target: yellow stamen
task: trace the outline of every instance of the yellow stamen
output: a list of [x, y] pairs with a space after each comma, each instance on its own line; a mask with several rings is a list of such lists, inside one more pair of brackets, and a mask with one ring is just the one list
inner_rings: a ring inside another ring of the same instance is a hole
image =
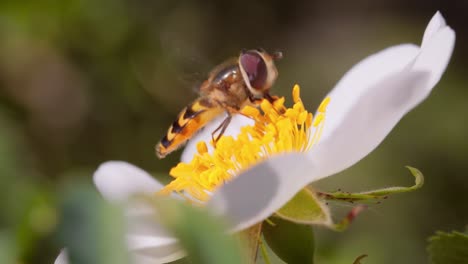
[[202, 142], [198, 142], [197, 145], [197, 151], [199, 154], [203, 154], [208, 152], [208, 148], [205, 142], [201, 141]]
[[307, 152], [320, 138], [325, 118], [325, 110], [331, 98], [325, 98], [318, 109], [315, 119], [312, 114], [305, 109], [300, 96], [300, 87], [295, 85], [292, 92], [294, 105], [290, 108], [284, 107], [284, 97], [278, 99], [271, 103], [267, 100], [262, 101], [259, 109], [252, 106], [246, 106], [239, 112], [253, 120], [255, 124], [243, 127], [235, 140], [232, 136], [222, 136], [217, 142], [211, 154], [205, 142], [198, 142], [197, 147], [197, 153], [189, 163], [180, 163], [170, 170], [170, 175], [176, 178], [158, 193], [166, 195], [175, 192], [192, 200], [202, 202], [208, 200], [212, 192], [226, 182], [230, 180], [244, 170], [275, 154], [287, 152]]
[[321, 103], [319, 106], [318, 111], [318, 112], [325, 113], [326, 111], [326, 109], [331, 100], [330, 97], [326, 97]]

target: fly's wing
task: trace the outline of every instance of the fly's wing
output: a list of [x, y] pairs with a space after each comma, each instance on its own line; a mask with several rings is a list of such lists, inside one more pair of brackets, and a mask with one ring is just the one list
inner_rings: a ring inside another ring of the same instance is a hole
[[233, 67], [237, 66], [237, 58], [233, 57], [229, 59], [228, 59], [211, 70], [208, 76], [208, 79], [199, 86], [198, 92], [203, 96], [205, 96], [209, 94], [214, 88], [216, 83], [221, 80], [223, 76], [223, 72], [228, 73], [231, 69]]
[[156, 146], [156, 154], [159, 159], [164, 158], [165, 156], [181, 147], [194, 135], [209, 122], [221, 114], [225, 111], [222, 107], [216, 106], [206, 97], [201, 97], [185, 108], [181, 111], [176, 119], [168, 130], [167, 134], [163, 138]]

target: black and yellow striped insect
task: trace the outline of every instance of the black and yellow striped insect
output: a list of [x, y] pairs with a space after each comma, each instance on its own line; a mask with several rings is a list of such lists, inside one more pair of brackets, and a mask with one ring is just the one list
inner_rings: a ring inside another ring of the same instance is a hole
[[226, 117], [221, 123], [218, 128], [212, 131], [212, 137], [215, 143], [223, 134], [231, 121], [232, 114], [236, 113], [246, 105], [250, 104], [255, 105], [264, 98], [273, 100], [274, 97], [270, 96], [269, 91], [276, 79], [278, 74], [274, 61], [282, 57], [281, 53], [277, 52], [272, 55], [261, 49], [254, 50], [242, 51], [239, 56], [228, 60], [214, 68], [210, 73], [207, 80], [202, 83], [199, 89], [200, 97], [182, 110], [169, 129], [167, 133], [156, 146], [156, 154], [158, 158], [162, 158], [181, 147], [193, 136], [210, 121], [222, 114], [226, 112]]

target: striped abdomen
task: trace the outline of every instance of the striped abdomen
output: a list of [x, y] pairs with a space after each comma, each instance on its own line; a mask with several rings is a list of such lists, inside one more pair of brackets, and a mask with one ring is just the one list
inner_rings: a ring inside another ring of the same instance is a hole
[[168, 130], [167, 134], [162, 139], [156, 146], [156, 154], [158, 158], [163, 158], [170, 153], [176, 150], [185, 144], [195, 133], [206, 125], [210, 121], [222, 113], [223, 113], [224, 109], [220, 107], [215, 107], [205, 98], [199, 98], [181, 111], [176, 119]]

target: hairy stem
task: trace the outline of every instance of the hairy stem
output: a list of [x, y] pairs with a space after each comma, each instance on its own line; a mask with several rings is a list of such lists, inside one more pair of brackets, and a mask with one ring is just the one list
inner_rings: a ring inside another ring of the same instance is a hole
[[266, 248], [264, 239], [263, 238], [260, 242], [260, 246], [263, 259], [265, 263], [266, 264], [271, 264], [271, 262], [269, 258], [268, 253]]
[[245, 236], [247, 243], [247, 254], [249, 262], [247, 262], [253, 264], [255, 263], [257, 258], [258, 250], [260, 244], [261, 236], [262, 223], [259, 223], [243, 231], [243, 235]]

